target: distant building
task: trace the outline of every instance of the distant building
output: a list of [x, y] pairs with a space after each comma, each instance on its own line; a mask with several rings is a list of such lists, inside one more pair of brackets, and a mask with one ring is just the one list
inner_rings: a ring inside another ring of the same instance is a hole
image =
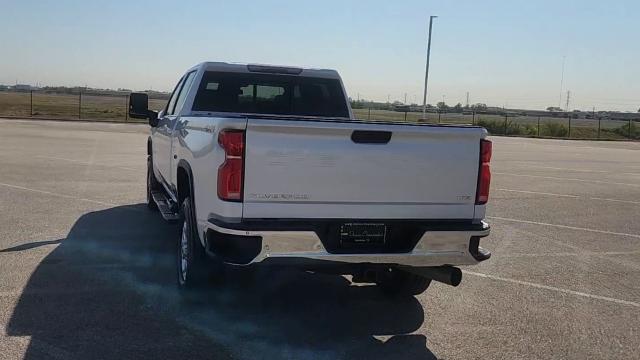
[[406, 112], [411, 111], [411, 107], [410, 105], [398, 104], [394, 104], [393, 106], [393, 110], [395, 111], [402, 112]]
[[640, 121], [640, 113], [636, 112], [636, 113], [629, 112], [625, 113], [619, 112], [610, 112], [608, 117], [612, 120], [629, 120]]
[[23, 84], [17, 84], [13, 86], [11, 86], [12, 91], [13, 90], [18, 91], [29, 91], [33, 89], [31, 85]]

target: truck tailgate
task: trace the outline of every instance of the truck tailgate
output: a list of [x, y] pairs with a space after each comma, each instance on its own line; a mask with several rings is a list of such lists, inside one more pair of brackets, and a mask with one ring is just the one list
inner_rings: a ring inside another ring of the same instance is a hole
[[[274, 119], [256, 119], [248, 118], [246, 136], [243, 218], [411, 219], [473, 219], [479, 160], [479, 142], [485, 135], [484, 129], [473, 127], [430, 126]], [[352, 139], [354, 131], [363, 136]], [[385, 132], [392, 136], [384, 143]]]

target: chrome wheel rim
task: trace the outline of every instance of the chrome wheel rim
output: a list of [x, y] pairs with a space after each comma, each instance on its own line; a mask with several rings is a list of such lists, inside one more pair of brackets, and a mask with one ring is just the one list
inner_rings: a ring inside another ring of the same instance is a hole
[[180, 277], [181, 283], [185, 283], [187, 275], [188, 269], [188, 248], [187, 225], [186, 218], [183, 224], [181, 239], [180, 244]]

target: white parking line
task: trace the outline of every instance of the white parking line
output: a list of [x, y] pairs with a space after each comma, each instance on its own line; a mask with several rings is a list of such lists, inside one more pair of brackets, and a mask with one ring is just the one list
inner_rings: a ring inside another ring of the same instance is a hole
[[581, 257], [588, 256], [598, 256], [598, 257], [622, 255], [633, 255], [640, 254], [640, 251], [615, 251], [593, 252], [586, 251], [584, 252], [564, 252], [542, 253], [524, 253], [502, 254], [499, 256], [502, 258], [509, 258], [532, 257], [568, 257], [577, 256]]
[[520, 165], [528, 168], [547, 169], [555, 170], [570, 171], [578, 172], [599, 173], [609, 173], [609, 171], [599, 170], [576, 169], [566, 168], [555, 167], [545, 166], [541, 166], [526, 164], [522, 164]]
[[640, 204], [640, 201], [622, 200], [616, 199], [602, 198], [596, 197], [592, 197], [589, 199], [596, 200], [608, 201], [625, 203], [636, 204]]
[[520, 174], [507, 173], [497, 172], [492, 173], [494, 174], [512, 176], [520, 177], [524, 177], [541, 178], [558, 180], [573, 181], [602, 184], [619, 185], [627, 186], [640, 187], [640, 184], [621, 183], [615, 182], [604, 181], [596, 180], [589, 180], [573, 178], [568, 178], [536, 175]]
[[135, 171], [139, 170], [139, 169], [127, 167], [116, 165], [101, 164], [93, 162], [94, 161], [89, 162], [75, 159], [64, 158], [60, 157], [46, 156], [38, 155], [37, 158], [51, 159], [54, 160], [64, 161], [76, 163], [89, 166], [96, 166], [116, 168], [121, 169]]
[[565, 171], [581, 172], [590, 173], [607, 173], [616, 174], [629, 175], [640, 176], [640, 173], [623, 172], [619, 172], [603, 170], [580, 169], [570, 168], [555, 167], [545, 166], [531, 165], [527, 163], [519, 163], [522, 167], [541, 169], [547, 169]]
[[89, 199], [77, 197], [69, 195], [51, 192], [48, 191], [29, 188], [16, 185], [8, 184], [4, 183], [0, 183], [0, 186], [3, 186], [11, 188], [39, 193], [65, 198], [71, 199], [88, 202], [103, 205], [112, 206], [116, 206], [116, 204]]
[[540, 289], [548, 290], [583, 297], [593, 299], [602, 300], [619, 304], [632, 306], [636, 307], [640, 307], [640, 303], [619, 299], [597, 295], [560, 288], [530, 282], [507, 278], [464, 270], [461, 271], [466, 274], [490, 279], [522, 285]]
[[524, 220], [508, 218], [491, 216], [487, 216], [487, 218], [506, 221], [521, 223], [546, 226], [575, 230], [583, 231], [613, 235], [631, 237], [640, 239], [640, 235], [636, 234], [623, 233], [594, 229], [555, 224], [540, 222]]
[[555, 193], [539, 192], [534, 191], [516, 190], [511, 189], [497, 188], [499, 189], [494, 189], [498, 191], [514, 192], [530, 194], [545, 195], [551, 196], [566, 197], [574, 198], [578, 198], [580, 197], [576, 195], [560, 194]]
[[519, 190], [500, 188], [494, 189], [498, 191], [513, 192], [529, 194], [545, 195], [550, 196], [564, 197], [575, 198], [581, 198], [591, 200], [607, 201], [624, 203], [635, 204], [639, 204], [640, 206], [640, 201], [625, 200], [605, 198], [593, 197], [583, 197], [576, 195], [563, 194], [542, 192]]

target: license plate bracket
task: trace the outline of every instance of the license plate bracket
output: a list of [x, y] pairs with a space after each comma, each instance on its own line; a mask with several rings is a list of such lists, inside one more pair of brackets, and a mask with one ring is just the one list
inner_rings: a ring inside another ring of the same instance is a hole
[[339, 230], [339, 234], [340, 244], [343, 246], [356, 246], [379, 245], [385, 245], [387, 233], [387, 226], [383, 223], [345, 223], [340, 225]]

